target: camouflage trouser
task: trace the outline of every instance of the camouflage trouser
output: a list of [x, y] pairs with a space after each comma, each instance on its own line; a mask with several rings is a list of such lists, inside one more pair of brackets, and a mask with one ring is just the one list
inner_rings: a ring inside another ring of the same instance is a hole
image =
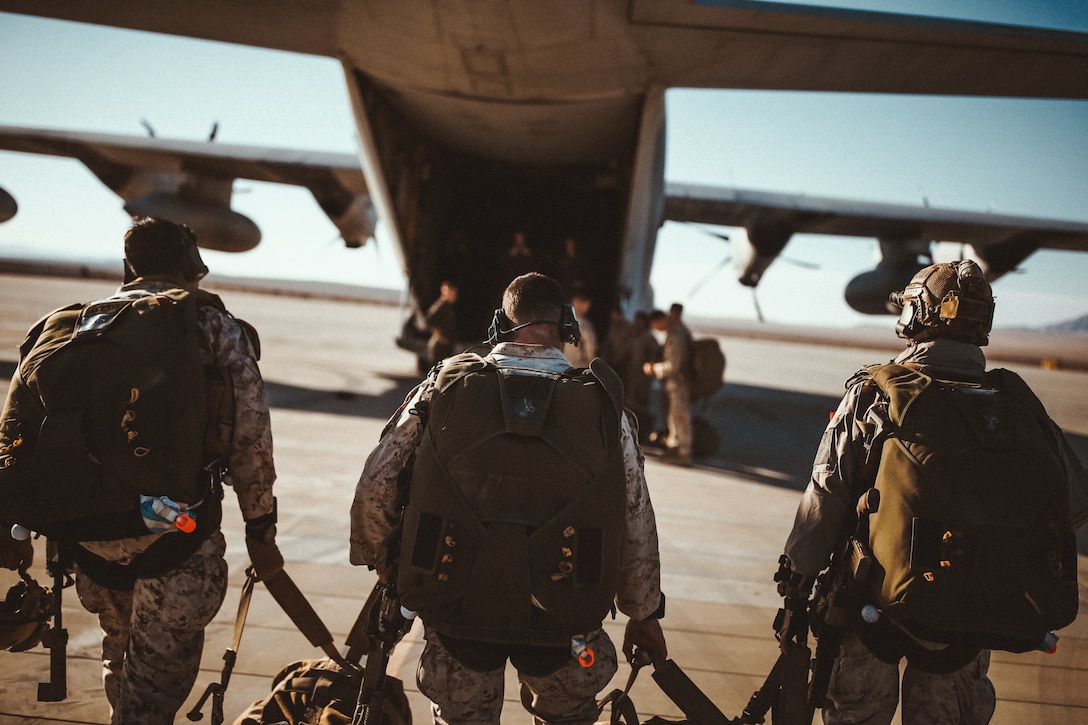
[[[989, 651], [984, 649], [976, 659], [960, 670], [947, 674], [934, 674], [923, 672], [907, 663], [902, 678], [902, 725], [987, 725], [995, 710], [995, 691], [988, 677]], [[828, 706], [823, 709], [823, 720], [826, 725], [852, 724], [885, 725], [891, 722], [899, 700], [899, 667], [882, 661], [873, 656], [856, 635], [847, 634], [834, 668], [828, 693]]]
[[[504, 695], [504, 667], [489, 672], [476, 672], [461, 665], [446, 649], [432, 630], [426, 629], [425, 634], [426, 644], [420, 660], [417, 681], [420, 691], [432, 701], [433, 722], [437, 725], [499, 725]], [[587, 645], [594, 649], [595, 661], [591, 667], [585, 668], [572, 656], [566, 665], [549, 675], [531, 676], [519, 672], [518, 677], [524, 697], [530, 697], [535, 724], [589, 725], [597, 719], [596, 695], [608, 684], [618, 667], [615, 648], [607, 634], [601, 629], [587, 637]]]
[[691, 416], [690, 384], [686, 377], [678, 376], [666, 380], [665, 385], [668, 404], [667, 420], [668, 430], [668, 438], [666, 442], [670, 448], [675, 448], [681, 459], [691, 460], [693, 446], [693, 430]]
[[179, 567], [159, 577], [138, 580], [132, 591], [113, 590], [100, 585], [78, 572], [75, 585], [83, 608], [98, 615], [103, 632], [102, 652], [104, 685], [114, 724], [135, 725], [171, 724], [192, 688], [198, 674], [205, 628], [214, 617], [223, 601], [227, 582], [224, 537], [218, 532], [208, 538], [195, 553]]

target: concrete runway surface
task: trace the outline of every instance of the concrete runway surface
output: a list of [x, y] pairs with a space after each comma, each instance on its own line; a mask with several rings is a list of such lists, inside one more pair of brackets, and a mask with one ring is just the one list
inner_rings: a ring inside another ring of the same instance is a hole
[[[841, 395], [844, 381], [864, 364], [890, 359], [889, 352], [722, 336], [728, 359], [725, 386], [701, 413], [721, 436], [717, 451], [684, 470], [648, 458], [647, 471], [659, 524], [668, 615], [663, 622], [671, 656], [728, 717], [737, 717], [778, 656], [771, 623], [780, 603], [771, 579], [823, 427]], [[279, 540], [288, 571], [341, 644], [374, 580], [372, 573], [347, 564], [348, 512], [358, 474], [387, 417], [416, 381], [414, 358], [392, 344], [401, 319], [396, 306], [229, 291], [222, 294], [229, 309], [259, 328], [263, 347], [262, 371], [268, 384], [278, 473]], [[0, 723], [107, 723], [109, 711], [101, 688], [98, 623], [80, 607], [72, 589], [65, 592], [64, 621], [69, 632], [67, 700], [56, 704], [35, 701], [37, 682], [48, 680], [49, 652], [0, 653]], [[1064, 630], [1057, 655], [994, 653], [991, 673], [999, 698], [994, 724], [1088, 722], [1088, 616]], [[223, 709], [228, 723], [268, 691], [273, 674], [294, 660], [321, 657], [258, 584]], [[17, 361], [17, 346], [36, 318], [61, 305], [109, 296], [116, 285], [105, 281], [0, 275], [0, 374], [9, 378]], [[200, 676], [178, 723], [209, 682], [219, 682], [223, 653], [231, 642], [246, 559], [240, 515], [229, 491], [223, 508], [232, 589], [208, 632]], [[1070, 437], [1082, 460], [1088, 462], [1088, 373], [1010, 365], [1026, 378]], [[389, 671], [407, 685], [416, 723], [429, 722], [427, 702], [415, 689], [414, 670], [422, 644], [418, 624], [394, 652]], [[631, 691], [640, 718], [682, 716], [645, 672]], [[503, 723], [526, 722], [514, 679], [508, 676]], [[1082, 603], [1088, 596], [1088, 566], [1081, 555]], [[605, 624], [618, 643], [625, 619]], [[629, 670], [623, 665], [609, 689], [624, 685]], [[5, 570], [0, 575], [4, 591], [14, 581]], [[41, 563], [34, 568], [39, 582], [48, 583]]]

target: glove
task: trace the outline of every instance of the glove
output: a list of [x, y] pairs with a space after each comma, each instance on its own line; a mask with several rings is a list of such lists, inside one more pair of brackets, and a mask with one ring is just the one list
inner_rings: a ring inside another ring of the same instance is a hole
[[625, 631], [622, 650], [628, 662], [632, 662], [641, 653], [647, 653], [652, 661], [664, 661], [667, 657], [667, 647], [660, 623], [658, 619], [637, 620], [629, 619]]
[[0, 567], [13, 570], [26, 570], [32, 565], [34, 553], [32, 539], [28, 536], [24, 539], [14, 539], [11, 533], [11, 526], [6, 522], [0, 521], [0, 561]]
[[276, 511], [275, 504], [272, 512], [263, 516], [246, 521], [246, 533], [245, 540], [251, 563], [258, 581], [267, 581], [281, 572], [284, 566], [283, 556], [275, 542], [276, 528]]

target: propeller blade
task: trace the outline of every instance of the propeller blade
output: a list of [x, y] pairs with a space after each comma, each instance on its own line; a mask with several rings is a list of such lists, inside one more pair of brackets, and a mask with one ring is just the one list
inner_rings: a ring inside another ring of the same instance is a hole
[[763, 323], [765, 322], [758, 300], [758, 298], [755, 287], [752, 288], [752, 297], [755, 310], [758, 322]]
[[706, 275], [700, 280], [696, 284], [689, 292], [687, 296], [689, 301], [699, 290], [719, 273], [721, 269], [731, 262], [731, 256], [727, 256]]
[[715, 231], [695, 222], [685, 221], [684, 223], [693, 226], [698, 230], [710, 236], [716, 237], [722, 241], [729, 241], [730, 237], [726, 234]]

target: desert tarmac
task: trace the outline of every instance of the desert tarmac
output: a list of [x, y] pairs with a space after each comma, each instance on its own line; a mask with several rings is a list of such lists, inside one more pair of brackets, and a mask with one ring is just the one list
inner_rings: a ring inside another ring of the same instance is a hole
[[[890, 359], [896, 343], [883, 350], [719, 336], [728, 358], [725, 387], [700, 411], [719, 433], [718, 449], [689, 468], [676, 468], [649, 457], [645, 466], [658, 521], [668, 613], [663, 623], [671, 657], [728, 717], [737, 717], [778, 656], [771, 624], [780, 602], [771, 579], [822, 430], [843, 391], [843, 382], [864, 364]], [[221, 294], [229, 309], [261, 331], [262, 367], [272, 407], [280, 519], [278, 540], [289, 572], [341, 645], [374, 581], [373, 573], [347, 563], [348, 511], [359, 472], [386, 420], [417, 380], [414, 357], [393, 345], [402, 313], [393, 305], [217, 289], [212, 276], [204, 286]], [[64, 592], [64, 623], [68, 631], [68, 699], [55, 704], [35, 701], [37, 683], [49, 678], [49, 653], [40, 647], [25, 653], [0, 653], [0, 723], [108, 723], [110, 714], [101, 688], [98, 626], [69, 589]], [[1056, 655], [994, 653], [991, 674], [999, 697], [993, 724], [1088, 721], [1088, 617], [1062, 630]], [[273, 675], [291, 661], [321, 657], [258, 583], [223, 708], [227, 724], [268, 691]], [[65, 304], [109, 296], [117, 285], [108, 281], [0, 275], [0, 373], [10, 378], [25, 331], [43, 314]], [[1024, 376], [1065, 431], [1083, 461], [1088, 461], [1088, 374], [992, 358], [989, 365], [1010, 367]], [[207, 685], [220, 679], [224, 651], [231, 643], [246, 559], [241, 518], [229, 492], [223, 507], [232, 588], [207, 634], [200, 678], [176, 721], [180, 723]], [[388, 672], [405, 682], [416, 723], [429, 722], [428, 704], [415, 688], [414, 670], [422, 644], [419, 624], [395, 650]], [[683, 716], [645, 672], [631, 691], [641, 721], [656, 715], [676, 720]], [[503, 724], [530, 720], [519, 704], [516, 681], [508, 672]], [[1081, 546], [1081, 601], [1088, 599], [1088, 566]], [[624, 616], [605, 624], [614, 641], [622, 641]], [[47, 586], [40, 541], [34, 576]], [[624, 686], [629, 670], [623, 665], [608, 689]], [[0, 570], [0, 587], [15, 581]], [[210, 702], [204, 709], [203, 722], [211, 721]]]

